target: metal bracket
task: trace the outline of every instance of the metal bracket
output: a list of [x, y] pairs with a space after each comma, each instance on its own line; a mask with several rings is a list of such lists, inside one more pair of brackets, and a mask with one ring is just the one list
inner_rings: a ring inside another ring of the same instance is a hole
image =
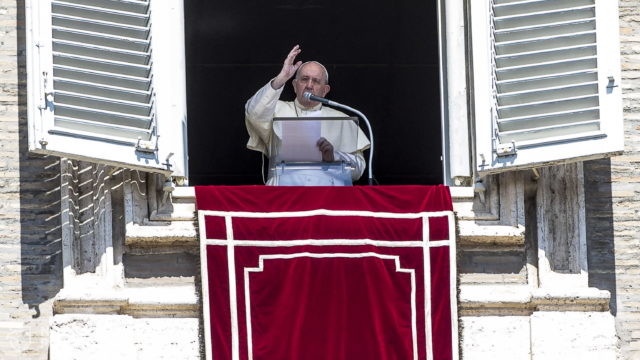
[[497, 144], [496, 149], [496, 155], [500, 157], [501, 156], [507, 156], [516, 155], [517, 153], [517, 148], [514, 140], [513, 142], [509, 143]]
[[170, 158], [175, 154], [172, 152], [170, 152], [166, 158], [164, 163], [161, 163], [168, 169], [166, 170], [171, 170], [172, 165], [173, 166], [170, 162]]
[[154, 153], [158, 151], [158, 137], [160, 136], [156, 136], [155, 141], [142, 141], [141, 138], [142, 137], [138, 137], [136, 145], [136, 151], [138, 151], [146, 153]]
[[54, 99], [53, 94], [52, 92], [45, 92], [44, 95], [42, 104], [38, 105], [38, 109], [41, 110], [45, 110], [48, 108], [53, 108], [52, 104]]
[[614, 76], [608, 76], [608, 83], [607, 88], [610, 89], [617, 87], [619, 86], [615, 83], [615, 79]]
[[483, 203], [484, 205], [485, 201], [486, 187], [481, 179], [478, 178], [475, 182], [473, 186], [474, 190], [474, 193], [478, 194], [479, 197], [482, 204]]
[[162, 205], [167, 204], [167, 200], [170, 200], [170, 197], [172, 193], [175, 189], [175, 185], [173, 182], [171, 177], [167, 178], [163, 185], [162, 192], [163, 190]]
[[536, 181], [540, 178], [540, 173], [537, 168], [533, 168], [531, 169], [534, 175], [533, 176], [533, 180]]
[[44, 95], [42, 99], [42, 103], [36, 107], [40, 110], [45, 110], [48, 108], [53, 109], [54, 93], [47, 87], [50, 85], [49, 80], [49, 75], [47, 71], [42, 71], [42, 83], [44, 91]]

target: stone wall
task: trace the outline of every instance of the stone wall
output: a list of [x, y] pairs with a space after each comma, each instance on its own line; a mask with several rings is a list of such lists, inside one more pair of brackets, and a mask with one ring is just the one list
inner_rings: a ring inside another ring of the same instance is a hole
[[49, 339], [49, 321], [52, 311], [52, 299], [62, 286], [60, 211], [60, 177], [59, 158], [28, 155], [26, 116], [25, 29], [24, 0], [0, 0], [0, 359], [47, 359]]
[[640, 359], [640, 353], [640, 166], [640, 63], [640, 0], [619, 0], [622, 64], [622, 85], [624, 104], [625, 130], [625, 151], [623, 155], [607, 160], [592, 161], [585, 164], [585, 182], [587, 209], [587, 226], [589, 253], [590, 285], [612, 291], [611, 310], [616, 317], [616, 329], [619, 337], [620, 359]]

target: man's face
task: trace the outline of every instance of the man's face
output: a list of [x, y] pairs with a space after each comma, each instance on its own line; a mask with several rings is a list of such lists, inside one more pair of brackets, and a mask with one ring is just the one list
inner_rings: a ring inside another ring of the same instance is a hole
[[293, 81], [293, 86], [298, 102], [306, 108], [316, 106], [319, 102], [309, 101], [303, 97], [304, 92], [309, 92], [317, 96], [324, 97], [329, 92], [330, 88], [326, 81], [323, 68], [317, 64], [312, 62], [305, 65], [299, 69], [296, 77]]

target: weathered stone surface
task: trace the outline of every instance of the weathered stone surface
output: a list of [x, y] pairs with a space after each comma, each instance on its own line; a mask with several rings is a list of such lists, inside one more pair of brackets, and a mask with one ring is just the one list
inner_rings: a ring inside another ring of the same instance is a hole
[[51, 360], [118, 359], [200, 359], [200, 351], [198, 338], [199, 330], [199, 319], [193, 318], [158, 319], [145, 318], [139, 319], [124, 315], [96, 315], [67, 314], [54, 316], [51, 325]]
[[611, 292], [610, 310], [614, 315], [620, 350], [619, 359], [640, 359], [640, 339], [633, 336], [633, 331], [640, 326], [640, 317], [637, 312], [640, 301], [640, 290], [639, 283], [640, 265], [637, 261], [640, 257], [640, 238], [638, 234], [640, 227], [640, 166], [640, 137], [638, 136], [640, 127], [640, 57], [640, 0], [619, 0], [622, 68], [625, 128], [625, 154], [609, 159], [585, 162], [585, 189], [589, 274], [589, 285], [597, 287]]
[[115, 288], [105, 288], [98, 283], [91, 286], [84, 286], [62, 290], [55, 299], [54, 309], [56, 314], [120, 314], [138, 317], [167, 318], [181, 317], [198, 318], [200, 313], [199, 299], [196, 293], [195, 284], [172, 284], [161, 286], [137, 287]]
[[614, 328], [614, 318], [609, 312], [536, 312], [531, 317], [531, 341], [532, 355], [531, 360], [561, 359], [616, 360], [616, 340]]
[[59, 162], [58, 158], [29, 155], [27, 147], [26, 106], [26, 83], [24, 41], [24, 0], [0, 0], [0, 359], [47, 359], [49, 338], [48, 323], [52, 313], [52, 299], [62, 286], [60, 248], [60, 223]]
[[462, 315], [484, 316], [491, 315], [511, 316], [518, 315], [529, 315], [537, 311], [552, 311], [561, 312], [572, 311], [581, 312], [608, 311], [609, 292], [592, 288], [579, 288], [549, 289], [533, 288], [528, 285], [506, 285], [477, 284], [473, 285], [460, 285], [459, 312]]
[[140, 243], [171, 242], [188, 242], [192, 243], [197, 240], [197, 234], [195, 226], [193, 222], [181, 221], [177, 221], [165, 226], [156, 226], [152, 225], [146, 226], [142, 225], [128, 224], [126, 231], [127, 235], [125, 245], [132, 245]]
[[525, 231], [524, 226], [492, 225], [478, 225], [477, 223], [470, 221], [460, 221], [458, 225], [459, 229], [459, 243], [467, 245], [475, 244], [482, 245], [522, 245], [524, 242], [524, 235]]
[[461, 316], [462, 336], [462, 358], [466, 360], [482, 360], [486, 359], [499, 360], [527, 360], [531, 359], [530, 346], [530, 325], [529, 316]]

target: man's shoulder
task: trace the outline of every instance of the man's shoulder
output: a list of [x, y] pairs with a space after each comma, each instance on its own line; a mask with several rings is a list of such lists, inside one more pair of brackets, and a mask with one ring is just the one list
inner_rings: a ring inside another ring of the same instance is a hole
[[288, 101], [278, 100], [276, 104], [276, 109], [275, 116], [278, 117], [295, 116], [294, 104], [292, 101]]
[[294, 106], [294, 102], [293, 101], [289, 101], [279, 100], [277, 101], [278, 105], [283, 106], [292, 107]]
[[289, 101], [277, 100], [276, 106], [282, 108], [289, 108], [293, 109], [295, 105], [294, 104], [292, 101]]
[[348, 115], [340, 111], [333, 108], [327, 106], [323, 106], [322, 108], [322, 112], [323, 116], [330, 117], [344, 117], [348, 116]]

